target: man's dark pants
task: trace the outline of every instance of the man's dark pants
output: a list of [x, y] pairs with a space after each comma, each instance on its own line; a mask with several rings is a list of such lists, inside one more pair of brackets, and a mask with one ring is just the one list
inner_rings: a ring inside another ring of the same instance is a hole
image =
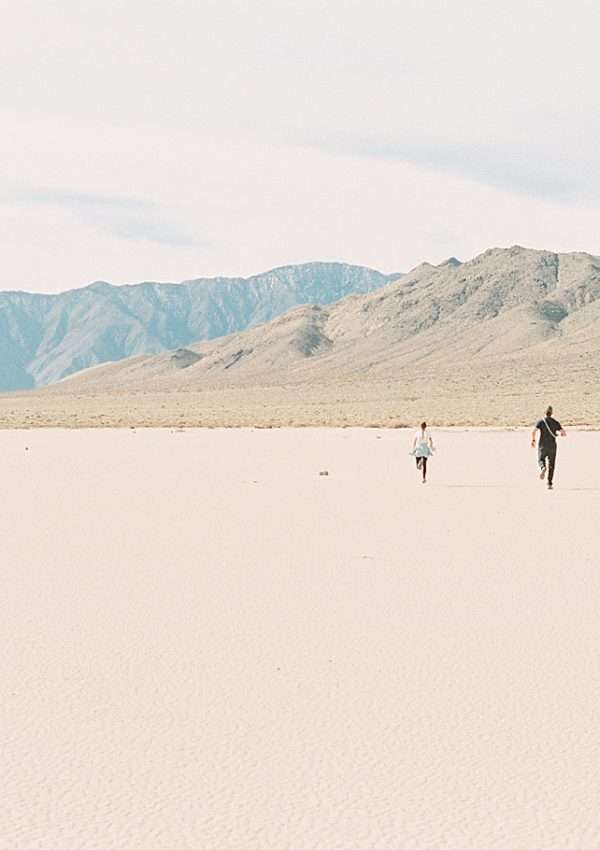
[[548, 482], [549, 486], [553, 483], [553, 478], [555, 466], [557, 449], [556, 445], [549, 447], [545, 447], [541, 445], [538, 448], [538, 458], [540, 469], [546, 469], [546, 460], [547, 458]]

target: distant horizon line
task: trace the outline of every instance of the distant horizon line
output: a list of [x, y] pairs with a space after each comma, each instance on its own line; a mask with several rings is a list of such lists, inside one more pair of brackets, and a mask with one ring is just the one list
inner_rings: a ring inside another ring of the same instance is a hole
[[376, 272], [391, 281], [409, 274], [422, 266], [429, 266], [439, 268], [454, 262], [460, 265], [471, 262], [488, 253], [495, 252], [526, 251], [539, 254], [570, 255], [584, 255], [592, 257], [599, 256], [588, 251], [554, 251], [528, 247], [517, 243], [507, 246], [494, 246], [483, 250], [463, 262], [453, 255], [438, 263], [432, 263], [426, 260], [420, 262], [405, 272], [401, 271], [386, 273], [372, 266], [340, 260], [312, 260], [294, 263], [287, 263], [269, 268], [264, 271], [246, 276], [238, 275], [217, 275], [194, 278], [188, 278], [178, 281], [156, 280], [142, 280], [137, 282], [116, 284], [102, 279], [97, 279], [89, 283], [53, 292], [36, 291], [25, 289], [0, 289], [0, 295], [27, 295], [54, 298], [95, 287], [104, 286], [117, 289], [126, 287], [153, 286], [170, 286], [177, 287], [192, 283], [207, 282], [216, 282], [249, 281], [280, 271], [307, 266], [342, 266]]

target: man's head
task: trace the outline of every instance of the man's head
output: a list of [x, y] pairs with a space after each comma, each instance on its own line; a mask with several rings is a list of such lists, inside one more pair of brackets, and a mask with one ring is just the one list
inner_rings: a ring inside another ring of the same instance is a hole
[[546, 410], [546, 416], [552, 416], [553, 413], [553, 409], [551, 405], [549, 405]]

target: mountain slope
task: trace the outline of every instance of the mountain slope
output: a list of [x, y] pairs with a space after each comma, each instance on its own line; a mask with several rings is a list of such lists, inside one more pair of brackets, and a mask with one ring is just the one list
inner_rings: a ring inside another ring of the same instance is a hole
[[557, 381], [568, 381], [573, 358], [588, 360], [600, 352], [600, 258], [585, 253], [561, 254], [515, 247], [508, 249], [492, 249], [462, 265], [453, 260], [436, 267], [425, 264], [379, 290], [361, 296], [352, 295], [331, 306], [300, 307], [279, 318], [246, 332], [189, 346], [189, 352], [145, 357], [85, 372], [62, 385], [65, 391], [175, 390], [219, 386], [270, 385], [326, 383], [363, 378], [397, 380], [422, 376], [424, 381], [434, 373], [479, 368], [481, 374], [493, 374], [498, 364], [509, 361], [546, 364]]
[[329, 304], [351, 293], [366, 293], [386, 283], [391, 278], [371, 269], [339, 263], [310, 263], [279, 268], [247, 279], [202, 279], [176, 284], [141, 283], [136, 285], [116, 286], [101, 282], [57, 295], [41, 295], [17, 292], [0, 292], [0, 390], [13, 390], [45, 385], [85, 368], [143, 353], [155, 353], [236, 332], [269, 320], [300, 304], [308, 303]]

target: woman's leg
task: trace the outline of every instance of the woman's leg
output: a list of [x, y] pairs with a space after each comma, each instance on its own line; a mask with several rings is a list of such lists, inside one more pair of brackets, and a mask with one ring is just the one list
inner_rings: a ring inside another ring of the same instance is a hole
[[422, 480], [424, 481], [426, 480], [427, 462], [427, 458], [423, 456], [422, 461]]

